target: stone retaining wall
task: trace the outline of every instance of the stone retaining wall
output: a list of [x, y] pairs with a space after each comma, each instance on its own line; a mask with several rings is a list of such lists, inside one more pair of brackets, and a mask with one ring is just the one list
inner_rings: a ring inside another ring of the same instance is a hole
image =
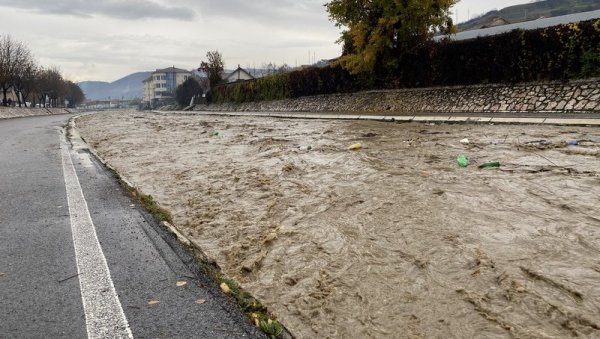
[[73, 113], [67, 109], [61, 108], [24, 108], [8, 107], [4, 107], [0, 106], [0, 119], [16, 118], [20, 117], [39, 116], [48, 115], [69, 114]]
[[219, 104], [197, 107], [196, 110], [213, 111], [249, 111], [272, 112], [348, 112], [398, 114], [409, 113], [477, 113], [486, 112], [533, 113], [537, 112], [570, 113], [578, 112], [593, 113], [600, 113], [600, 78], [586, 80], [510, 85], [484, 85], [461, 87], [452, 87], [375, 91], [305, 97], [295, 99], [237, 104]]

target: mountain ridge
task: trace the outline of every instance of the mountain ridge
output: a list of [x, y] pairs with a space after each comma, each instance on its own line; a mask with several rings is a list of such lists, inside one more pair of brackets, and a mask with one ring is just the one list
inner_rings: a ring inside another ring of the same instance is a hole
[[85, 95], [87, 100], [104, 100], [109, 98], [120, 99], [126, 99], [143, 98], [143, 81], [151, 75], [153, 71], [141, 71], [126, 76], [113, 82], [95, 81], [85, 81], [78, 83]]
[[[79, 82], [78, 84], [84, 93], [87, 100], [107, 100], [108, 98], [115, 99], [128, 99], [143, 98], [143, 81], [151, 76], [154, 71], [143, 71], [130, 74], [112, 82], [98, 81], [91, 80]], [[263, 77], [269, 70], [257, 68], [255, 69], [251, 68], [247, 70], [255, 77]], [[204, 75], [196, 70], [189, 71], [196, 76], [203, 77]], [[232, 69], [225, 69], [223, 74], [228, 74], [234, 71]]]
[[460, 31], [472, 30], [482, 28], [486, 26], [490, 26], [489, 23], [500, 18], [512, 24], [544, 18], [553, 17], [596, 10], [600, 9], [600, 2], [597, 0], [546, 0], [506, 7], [499, 10], [493, 10], [470, 20], [457, 25]]

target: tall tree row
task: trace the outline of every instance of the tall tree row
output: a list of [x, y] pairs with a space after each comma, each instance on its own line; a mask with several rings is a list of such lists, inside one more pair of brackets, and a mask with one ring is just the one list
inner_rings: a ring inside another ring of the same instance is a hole
[[2, 106], [7, 106], [11, 104], [8, 94], [11, 89], [14, 93], [19, 107], [27, 106], [27, 102], [31, 102], [34, 107], [36, 103], [43, 107], [57, 107], [64, 106], [67, 101], [70, 108], [86, 100], [82, 91], [75, 83], [65, 80], [57, 68], [46, 68], [38, 65], [30, 51], [24, 43], [14, 40], [9, 36], [0, 36], [0, 86], [2, 102]]

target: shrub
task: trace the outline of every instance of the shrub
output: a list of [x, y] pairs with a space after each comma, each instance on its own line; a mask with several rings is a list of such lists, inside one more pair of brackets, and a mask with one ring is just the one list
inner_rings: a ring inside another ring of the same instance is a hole
[[600, 48], [593, 50], [589, 50], [583, 53], [582, 58], [582, 64], [581, 77], [585, 78], [590, 77], [600, 77]]

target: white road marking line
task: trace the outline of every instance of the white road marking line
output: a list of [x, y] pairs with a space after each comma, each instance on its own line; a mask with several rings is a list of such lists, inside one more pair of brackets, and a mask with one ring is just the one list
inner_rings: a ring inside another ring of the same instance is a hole
[[98, 240], [95, 228], [90, 215], [72, 160], [64, 134], [61, 134], [61, 148], [62, 162], [70, 215], [73, 241], [74, 245], [81, 292], [85, 315], [88, 338], [133, 338], [133, 336], [116, 292], [104, 254]]

